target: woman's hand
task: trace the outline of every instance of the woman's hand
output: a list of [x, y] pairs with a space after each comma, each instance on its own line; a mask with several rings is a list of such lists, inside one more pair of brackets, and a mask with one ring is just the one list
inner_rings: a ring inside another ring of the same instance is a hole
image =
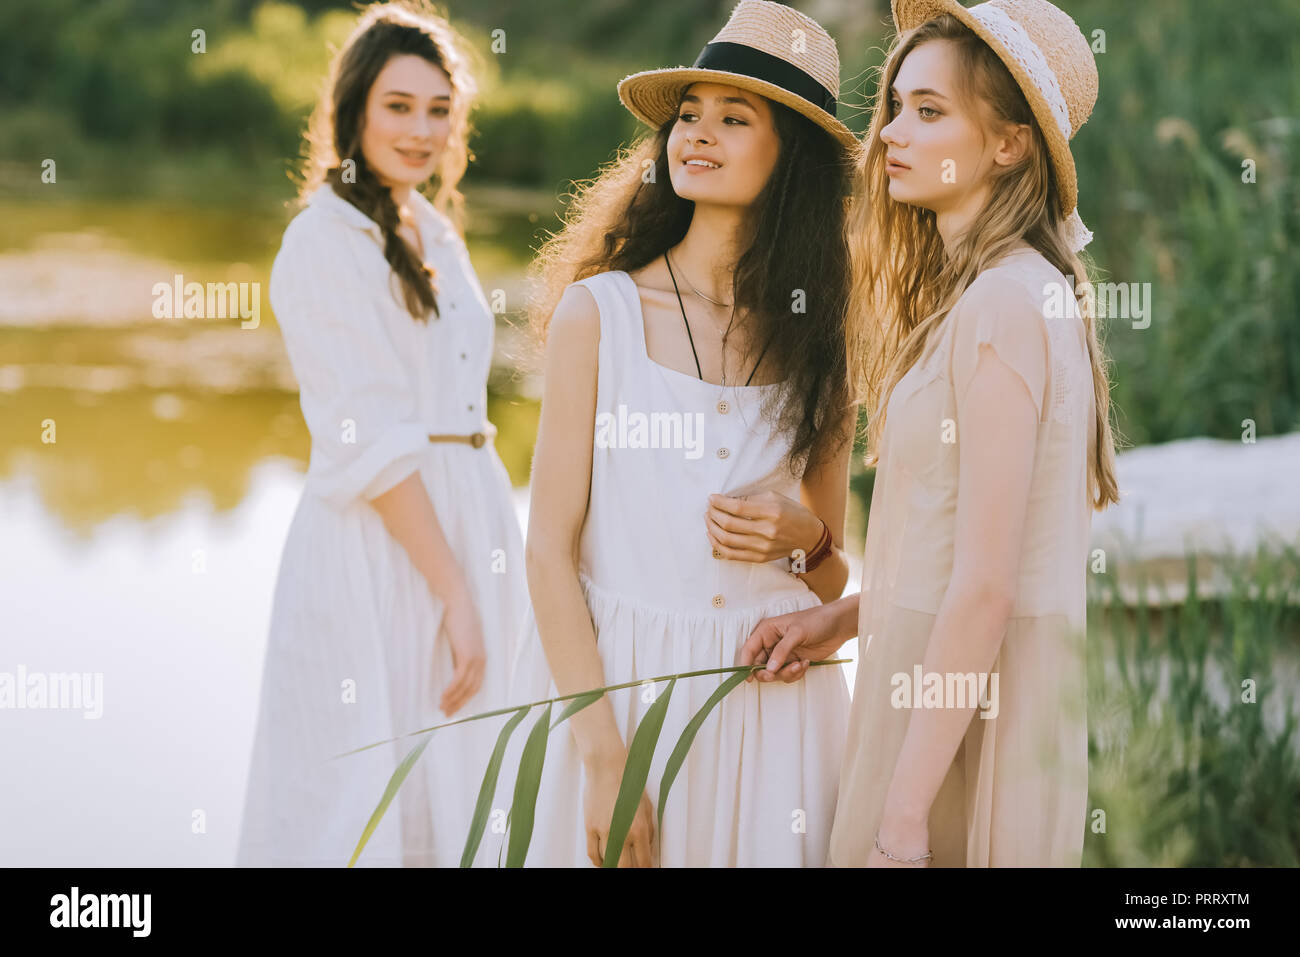
[[[599, 759], [585, 765], [584, 809], [588, 856], [595, 867], [603, 866], [604, 856], [608, 844], [609, 830], [622, 780], [626, 753], [611, 758]], [[652, 867], [651, 850], [655, 827], [655, 813], [648, 796], [643, 792], [620, 856], [618, 867]]]
[[479, 615], [467, 591], [444, 607], [443, 625], [447, 634], [455, 670], [450, 681], [443, 691], [440, 704], [441, 711], [449, 717], [475, 695], [481, 686], [485, 670], [485, 647]]
[[[886, 813], [877, 832], [876, 839], [879, 845], [895, 857], [905, 859], [920, 857], [929, 851], [928, 819], [905, 820], [891, 817]], [[866, 867], [929, 867], [930, 860], [913, 863], [905, 863], [891, 860], [873, 845]]]
[[846, 627], [845, 616], [849, 613], [856, 624], [857, 595], [838, 601], [763, 620], [758, 624], [742, 646], [736, 660], [738, 666], [766, 664], [766, 668], [750, 674], [746, 680], [774, 681], [781, 680], [788, 683], [801, 679], [808, 672], [809, 662], [831, 657], [853, 635]]
[[705, 515], [707, 533], [716, 558], [762, 563], [781, 558], [793, 558], [797, 549], [807, 555], [816, 547], [822, 535], [822, 521], [804, 505], [774, 491], [768, 490], [756, 494], [737, 497], [715, 494], [709, 496], [709, 507]]

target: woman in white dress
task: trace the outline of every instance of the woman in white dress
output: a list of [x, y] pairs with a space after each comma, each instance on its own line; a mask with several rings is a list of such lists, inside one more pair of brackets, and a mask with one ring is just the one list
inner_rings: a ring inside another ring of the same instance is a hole
[[[838, 598], [848, 577], [842, 542], [854, 411], [848, 401], [843, 324], [849, 273], [843, 218], [855, 138], [833, 115], [839, 79], [835, 43], [814, 21], [778, 3], [744, 0], [691, 68], [640, 73], [619, 84], [624, 104], [655, 129], [582, 195], [567, 228], [544, 249], [539, 262], [544, 289], [532, 313], [547, 341], [545, 389], [533, 474], [527, 560], [536, 624], [521, 645], [510, 697], [518, 703], [663, 674], [728, 667], [758, 620]], [[619, 866], [820, 866], [825, 859], [849, 700], [840, 668], [827, 665], [796, 687], [743, 684], [726, 697], [700, 729], [663, 812], [662, 833], [656, 833], [657, 803], [666, 760], [686, 725], [728, 675], [683, 678], [674, 688], [645, 790]], [[601, 865], [631, 735], [666, 682], [613, 693], [570, 718], [549, 740], [527, 865]]]
[[[342, 866], [347, 863], [394, 769], [415, 738], [332, 761], [341, 752], [504, 703], [509, 663], [527, 603], [520, 529], [484, 412], [495, 325], [461, 237], [445, 211], [460, 205], [456, 185], [467, 165], [465, 133], [474, 84], [448, 24], [388, 6], [369, 9], [333, 64], [330, 83], [314, 117], [303, 209], [288, 226], [271, 274], [270, 297], [299, 385], [313, 449], [304, 492], [292, 522], [277, 579], [238, 865]], [[459, 862], [495, 730], [492, 722], [475, 722], [437, 733], [358, 860], [358, 866], [454, 866]], [[437, 190], [433, 204], [416, 190], [433, 176]]]

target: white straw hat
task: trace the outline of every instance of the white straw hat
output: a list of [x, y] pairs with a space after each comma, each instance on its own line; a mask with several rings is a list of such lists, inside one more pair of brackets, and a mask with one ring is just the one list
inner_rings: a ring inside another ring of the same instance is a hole
[[645, 71], [625, 77], [617, 86], [621, 101], [637, 118], [658, 129], [674, 117], [686, 88], [697, 81], [724, 84], [751, 91], [791, 108], [826, 130], [846, 149], [853, 150], [860, 144], [856, 136], [835, 116], [839, 87], [839, 58], [834, 40], [815, 20], [783, 4], [761, 0], [741, 0], [720, 32], [704, 47], [692, 66]]
[[1075, 253], [1093, 239], [1077, 212], [1078, 186], [1076, 169], [1068, 142], [1090, 116], [1098, 95], [1098, 72], [1090, 45], [1070, 16], [1046, 0], [992, 0], [967, 8], [955, 0], [891, 0], [893, 18], [900, 35], [946, 13], [954, 16], [988, 44], [1019, 84], [1046, 140], [1055, 175], [1068, 240]]

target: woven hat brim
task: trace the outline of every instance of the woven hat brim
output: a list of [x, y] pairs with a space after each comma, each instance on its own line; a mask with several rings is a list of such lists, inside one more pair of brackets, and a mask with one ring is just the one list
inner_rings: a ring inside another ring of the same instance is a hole
[[746, 75], [708, 69], [680, 67], [640, 72], [624, 78], [618, 85], [618, 94], [625, 107], [640, 120], [657, 129], [669, 121], [675, 114], [685, 89], [695, 82], [708, 82], [733, 86], [758, 94], [783, 105], [806, 117], [826, 131], [848, 151], [856, 150], [860, 144], [858, 137], [839, 120], [802, 97], [775, 84]]
[[901, 35], [942, 14], [951, 14], [981, 38], [995, 53], [1008, 69], [1022, 90], [1044, 136], [1055, 173], [1062, 216], [1067, 216], [1076, 209], [1078, 198], [1077, 172], [1068, 140], [1061, 131], [1047, 99], [1027, 72], [999, 39], [993, 34], [957, 0], [891, 0], [895, 25]]

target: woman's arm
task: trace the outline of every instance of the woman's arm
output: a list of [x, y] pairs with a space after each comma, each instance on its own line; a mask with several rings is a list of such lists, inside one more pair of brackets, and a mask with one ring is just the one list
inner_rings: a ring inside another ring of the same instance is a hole
[[[548, 338], [543, 401], [532, 471], [532, 486], [526, 556], [528, 584], [540, 638], [558, 693], [563, 696], [606, 685], [593, 624], [578, 575], [580, 537], [586, 516], [590, 492], [598, 375], [599, 311], [588, 289], [573, 285], [565, 291], [551, 319]], [[568, 719], [586, 772], [583, 800], [588, 857], [595, 866], [604, 862], [608, 834], [627, 756], [608, 695]], [[655, 823], [653, 805], [643, 792], [619, 858], [619, 866], [651, 866]]]
[[444, 605], [444, 625], [450, 640], [455, 670], [441, 697], [440, 707], [449, 717], [479, 690], [484, 675], [485, 653], [480, 621], [464, 572], [444, 534], [420, 474], [416, 470], [385, 492], [369, 500], [382, 519], [388, 532], [403, 548], [433, 594]]
[[848, 577], [848, 560], [842, 548], [848, 490], [848, 470], [856, 412], [855, 408], [846, 414], [847, 437], [835, 454], [805, 474], [800, 490], [801, 503], [771, 490], [746, 496], [709, 495], [709, 509], [705, 512], [706, 532], [718, 558], [759, 563], [782, 558], [793, 560], [797, 549], [809, 556], [820, 539], [823, 519], [831, 533], [833, 550], [812, 572], [797, 573], [824, 603], [841, 597]]
[[[1038, 407], [1020, 376], [987, 345], [978, 350], [977, 366], [961, 406], [960, 456], [953, 567], [950, 583], [935, 620], [922, 665], [925, 674], [987, 674], [997, 658], [1014, 600], [1034, 458], [1038, 418]], [[879, 834], [880, 843], [897, 856], [910, 857], [925, 853], [930, 809], [974, 714], [974, 706], [956, 707], [946, 700], [943, 707], [913, 709], [886, 796]]]
[[[544, 375], [544, 392], [532, 469], [530, 510], [526, 549], [527, 580], [540, 638], [560, 696], [605, 685], [604, 668], [597, 650], [594, 628], [578, 576], [578, 549], [590, 493], [598, 364], [599, 313], [592, 295], [582, 286], [570, 286], [557, 305], [549, 326]], [[626, 751], [608, 698], [604, 698], [568, 719], [585, 764], [605, 760], [621, 762]]]
[[[814, 570], [798, 575], [825, 604], [834, 601], [842, 596], [849, 574], [848, 558], [843, 548], [849, 481], [849, 466], [858, 407], [854, 406], [843, 421], [841, 434], [846, 437], [835, 454], [805, 474], [801, 489], [802, 502], [814, 516], [826, 522], [832, 537], [832, 551]], [[816, 544], [815, 539], [813, 545], [804, 546], [806, 556]]]

